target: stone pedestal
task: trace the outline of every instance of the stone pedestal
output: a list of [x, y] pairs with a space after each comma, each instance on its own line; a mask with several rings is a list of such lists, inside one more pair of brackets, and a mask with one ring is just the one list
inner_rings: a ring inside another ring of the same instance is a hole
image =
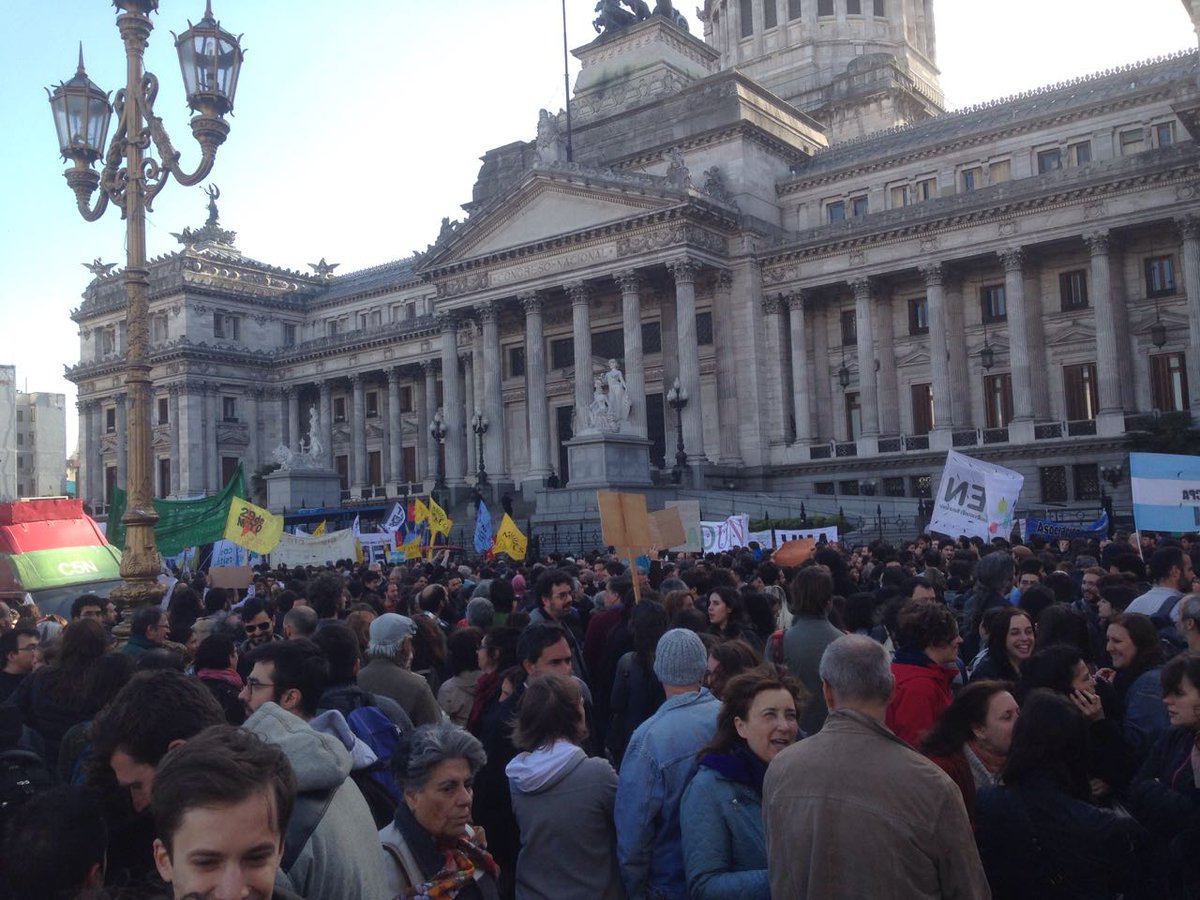
[[340, 478], [335, 471], [327, 469], [294, 469], [274, 471], [266, 476], [268, 509], [274, 513], [303, 508], [335, 507], [341, 504]]
[[583, 489], [613, 489], [631, 487], [647, 487], [652, 484], [649, 454], [650, 442], [635, 435], [616, 433], [581, 434], [567, 442], [570, 478], [569, 487]]

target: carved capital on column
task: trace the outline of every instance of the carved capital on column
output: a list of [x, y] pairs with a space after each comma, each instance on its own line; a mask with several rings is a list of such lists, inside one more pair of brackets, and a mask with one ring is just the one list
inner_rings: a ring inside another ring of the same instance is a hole
[[1200, 239], [1200, 218], [1189, 215], [1180, 217], [1176, 219], [1176, 224], [1183, 239]]
[[999, 252], [998, 255], [1006, 272], [1022, 272], [1026, 256], [1025, 249], [1021, 247], [1012, 247]]
[[1111, 232], [1106, 231], [1098, 231], [1083, 235], [1083, 239], [1089, 251], [1092, 256], [1103, 256], [1108, 255], [1111, 243]]
[[385, 372], [386, 379], [389, 386], [390, 387], [398, 385], [402, 379], [401, 371], [395, 367], [389, 367]]
[[126, 405], [128, 397], [127, 393], [121, 392], [113, 395], [114, 402], [118, 407]]
[[870, 278], [866, 277], [861, 277], [851, 280], [849, 283], [851, 290], [856, 301], [864, 298], [869, 300], [872, 294], [872, 283]]
[[472, 366], [473, 358], [473, 354], [469, 352], [458, 354], [459, 363], [465, 368], [469, 368]]
[[439, 330], [444, 334], [448, 332], [456, 332], [458, 327], [458, 318], [452, 313], [437, 313], [434, 318]]
[[788, 294], [783, 298], [789, 310], [803, 313], [810, 304], [811, 297], [807, 291], [799, 290]]
[[627, 269], [614, 273], [613, 277], [623, 294], [638, 293], [642, 280], [640, 275], [636, 269]]
[[318, 383], [318, 388], [322, 400], [328, 399], [331, 395], [332, 391], [332, 386], [330, 380], [323, 380]]
[[499, 305], [493, 301], [487, 301], [477, 305], [475, 308], [476, 315], [481, 325], [492, 324], [498, 323], [499, 319], [500, 311]]
[[590, 294], [590, 286], [585, 282], [581, 280], [566, 284], [565, 288], [573, 306], [587, 306]]
[[436, 371], [438, 367], [438, 361], [431, 359], [420, 360], [418, 364], [423, 374], [427, 377], [431, 371]]
[[763, 296], [761, 303], [763, 311], [765, 315], [775, 315], [783, 313], [786, 308], [784, 302], [784, 298], [782, 294]]
[[365, 378], [363, 373], [359, 372], [354, 372], [347, 375], [351, 388], [356, 391], [364, 387], [365, 383]]
[[518, 301], [521, 305], [527, 317], [533, 315], [540, 315], [544, 307], [544, 298], [535, 292], [531, 292], [518, 295]]
[[280, 396], [284, 399], [288, 399], [299, 390], [293, 385], [280, 385], [279, 390]]
[[925, 281], [927, 287], [941, 286], [944, 285], [946, 277], [946, 270], [942, 263], [938, 262], [934, 262], [921, 266], [920, 271]]
[[178, 382], [167, 384], [166, 389], [170, 398], [178, 399], [181, 394], [184, 386]]
[[676, 284], [694, 284], [701, 267], [700, 263], [688, 258], [684, 258], [667, 263], [667, 267], [674, 279]]
[[727, 294], [732, 291], [733, 283], [733, 276], [731, 271], [727, 269], [718, 269], [714, 275], [713, 284], [716, 291]]

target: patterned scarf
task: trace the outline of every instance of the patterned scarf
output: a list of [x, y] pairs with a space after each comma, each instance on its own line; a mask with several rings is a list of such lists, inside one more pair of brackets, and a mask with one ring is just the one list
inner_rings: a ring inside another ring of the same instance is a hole
[[482, 831], [478, 830], [472, 835], [463, 837], [448, 843], [439, 843], [438, 849], [443, 853], [443, 868], [426, 883], [408, 888], [400, 895], [407, 900], [452, 900], [467, 886], [475, 880], [477, 869], [494, 878], [499, 876], [499, 867], [484, 847], [481, 840]]

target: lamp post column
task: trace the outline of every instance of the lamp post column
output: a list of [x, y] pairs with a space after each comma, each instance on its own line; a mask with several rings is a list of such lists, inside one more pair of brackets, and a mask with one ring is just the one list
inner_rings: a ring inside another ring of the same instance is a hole
[[116, 452], [117, 484], [127, 490], [128, 486], [128, 418], [129, 406], [128, 397], [124, 392], [114, 396], [116, 415]]

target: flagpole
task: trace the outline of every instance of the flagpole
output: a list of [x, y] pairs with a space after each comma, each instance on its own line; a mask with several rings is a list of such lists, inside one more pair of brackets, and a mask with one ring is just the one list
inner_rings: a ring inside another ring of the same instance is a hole
[[569, 78], [569, 59], [566, 10], [566, 0], [562, 0], [563, 44], [564, 85], [566, 120], [566, 155], [568, 164], [573, 162], [573, 152], [570, 87]]

